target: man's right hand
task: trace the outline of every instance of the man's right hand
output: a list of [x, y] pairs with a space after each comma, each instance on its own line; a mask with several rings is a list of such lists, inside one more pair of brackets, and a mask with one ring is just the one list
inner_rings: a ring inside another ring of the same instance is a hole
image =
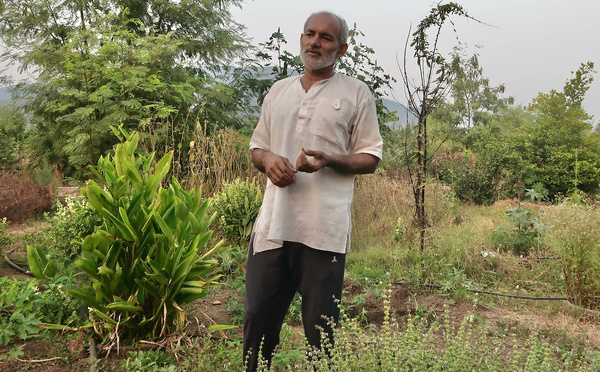
[[252, 152], [252, 159], [254, 164], [260, 171], [264, 172], [274, 185], [280, 187], [285, 187], [295, 183], [296, 175], [295, 177], [296, 170], [287, 158], [262, 149], [255, 148]]

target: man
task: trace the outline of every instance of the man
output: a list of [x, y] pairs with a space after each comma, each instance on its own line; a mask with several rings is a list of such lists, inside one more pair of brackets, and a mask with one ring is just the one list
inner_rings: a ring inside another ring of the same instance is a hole
[[287, 310], [297, 290], [302, 295], [302, 317], [305, 333], [310, 345], [321, 348], [321, 331], [332, 341], [331, 319], [336, 324], [340, 315], [337, 300], [341, 300], [346, 252], [350, 246], [350, 208], [355, 174], [374, 172], [382, 156], [382, 140], [379, 132], [374, 98], [365, 83], [334, 72], [335, 61], [347, 51], [348, 26], [343, 19], [329, 12], [318, 12], [307, 18], [300, 40], [302, 61], [305, 67], [304, 75], [290, 77], [275, 83], [264, 100], [261, 116], [250, 143], [254, 165], [268, 176], [264, 200], [252, 234], [247, 265], [244, 336], [244, 353], [250, 372], [256, 369], [259, 349], [265, 360], [270, 361], [274, 349], [279, 341], [279, 335]]

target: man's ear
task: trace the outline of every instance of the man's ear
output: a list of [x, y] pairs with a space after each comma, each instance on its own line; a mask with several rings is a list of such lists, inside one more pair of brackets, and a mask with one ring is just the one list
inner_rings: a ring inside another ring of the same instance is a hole
[[342, 57], [346, 52], [348, 48], [348, 44], [347, 43], [343, 43], [340, 47], [336, 56], [338, 58]]

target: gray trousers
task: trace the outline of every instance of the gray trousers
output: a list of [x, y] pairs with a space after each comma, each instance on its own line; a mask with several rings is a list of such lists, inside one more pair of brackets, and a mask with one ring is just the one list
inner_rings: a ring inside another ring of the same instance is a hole
[[252, 242], [250, 246], [246, 274], [245, 314], [244, 331], [244, 357], [247, 362], [247, 371], [253, 371], [257, 368], [258, 350], [262, 347], [262, 358], [270, 363], [273, 351], [279, 342], [279, 335], [288, 309], [297, 291], [302, 297], [302, 318], [305, 334], [310, 345], [321, 349], [321, 328], [333, 345], [331, 319], [337, 324], [340, 311], [336, 300], [341, 300], [345, 265], [345, 254], [335, 253], [313, 249], [303, 244], [292, 242], [284, 242], [284, 247], [254, 254]]

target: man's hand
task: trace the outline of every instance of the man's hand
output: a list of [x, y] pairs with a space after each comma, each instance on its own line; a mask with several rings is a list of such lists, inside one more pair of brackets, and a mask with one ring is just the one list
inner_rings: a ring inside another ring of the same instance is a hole
[[295, 183], [295, 174], [297, 171], [287, 158], [281, 156], [265, 150], [256, 148], [252, 152], [252, 160], [255, 165], [260, 171], [264, 172], [274, 185], [280, 187], [285, 187]]
[[296, 167], [298, 171], [310, 173], [316, 172], [325, 167], [328, 167], [344, 173], [357, 174], [373, 173], [376, 169], [379, 162], [379, 158], [373, 155], [365, 153], [361, 153], [346, 155], [336, 155], [326, 154], [320, 151], [302, 149], [301, 153], [296, 162]]
[[[328, 157], [325, 153], [318, 151], [306, 150], [302, 147], [301, 153], [296, 162], [296, 166], [297, 170], [302, 172], [311, 173], [315, 172], [328, 165]], [[310, 159], [306, 156], [311, 156], [312, 158]]]

